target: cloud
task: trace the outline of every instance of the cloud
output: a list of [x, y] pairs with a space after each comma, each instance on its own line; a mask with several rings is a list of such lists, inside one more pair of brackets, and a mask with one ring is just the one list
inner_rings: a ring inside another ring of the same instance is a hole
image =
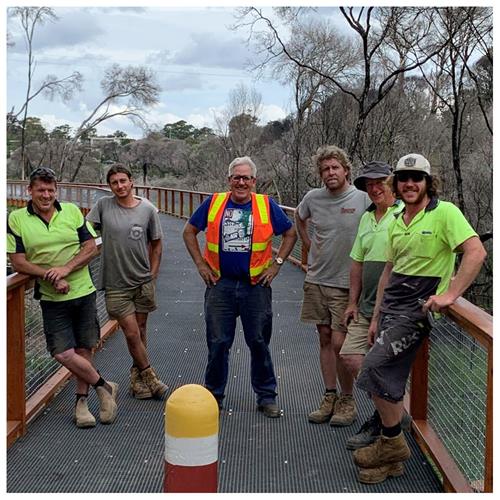
[[171, 51], [167, 49], [155, 51], [147, 55], [146, 56], [145, 60], [147, 64], [156, 65], [154, 64], [167, 65], [172, 62], [172, 58]]
[[[35, 28], [35, 35], [33, 41], [33, 46], [35, 50], [49, 50], [56, 47], [69, 47], [91, 42], [95, 42], [100, 37], [105, 35], [105, 30], [100, 26], [99, 17], [83, 10], [79, 9], [66, 9], [62, 12], [59, 8], [54, 10], [59, 19], [52, 21], [48, 19], [42, 23], [38, 23]], [[11, 38], [15, 45], [10, 49], [14, 52], [26, 52], [24, 37], [18, 19], [13, 17], [8, 20], [9, 24], [8, 28], [11, 35]]]
[[282, 107], [272, 104], [269, 105], [263, 105], [260, 118], [260, 125], [264, 125], [271, 121], [282, 120], [288, 115]]
[[194, 90], [203, 89], [204, 83], [201, 78], [201, 75], [197, 73], [186, 73], [181, 75], [173, 75], [167, 76], [162, 78], [161, 83], [162, 91], [173, 91]]
[[219, 67], [237, 69], [243, 69], [250, 56], [250, 52], [245, 46], [243, 40], [236, 38], [222, 38], [220, 34], [216, 35], [212, 33], [193, 33], [191, 36], [191, 43], [186, 47], [180, 50], [172, 59], [172, 63], [182, 65], [189, 65], [194, 64], [207, 67]]

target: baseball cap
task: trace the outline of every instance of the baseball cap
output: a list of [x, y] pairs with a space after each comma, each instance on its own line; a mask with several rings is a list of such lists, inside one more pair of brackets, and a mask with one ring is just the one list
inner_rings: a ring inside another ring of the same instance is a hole
[[392, 167], [388, 164], [382, 161], [370, 161], [363, 166], [359, 174], [353, 182], [356, 188], [363, 191], [366, 191], [365, 182], [368, 179], [376, 179], [385, 178], [390, 176], [392, 172]]
[[411, 153], [406, 155], [399, 159], [395, 168], [394, 173], [401, 171], [419, 171], [431, 176], [431, 169], [429, 161], [423, 156], [415, 153]]

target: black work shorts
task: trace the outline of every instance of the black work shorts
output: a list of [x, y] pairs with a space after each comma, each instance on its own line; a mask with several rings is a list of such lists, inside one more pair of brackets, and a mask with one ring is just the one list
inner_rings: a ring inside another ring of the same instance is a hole
[[357, 386], [364, 391], [393, 403], [400, 402], [403, 398], [411, 367], [414, 361], [418, 350], [423, 341], [429, 334], [431, 328], [427, 320], [418, 320], [402, 315], [383, 314], [380, 319], [377, 339], [365, 357], [357, 381]]
[[73, 348], [80, 348], [91, 349], [98, 343], [100, 330], [97, 316], [96, 299], [96, 291], [90, 294], [76, 299], [64, 301], [40, 301], [42, 312], [45, 336], [48, 350], [52, 356]]

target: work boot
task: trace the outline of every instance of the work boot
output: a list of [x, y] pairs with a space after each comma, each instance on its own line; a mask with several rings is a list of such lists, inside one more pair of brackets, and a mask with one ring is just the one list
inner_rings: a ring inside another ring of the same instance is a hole
[[312, 412], [308, 415], [308, 421], [314, 423], [318, 423], [318, 424], [327, 422], [331, 417], [333, 413], [335, 404], [338, 398], [336, 392], [325, 392], [322, 401], [321, 401], [319, 409]]
[[141, 371], [140, 374], [142, 380], [148, 387], [150, 391], [155, 398], [160, 399], [165, 395], [169, 387], [161, 381], [156, 374], [152, 367], [150, 367]]
[[143, 381], [140, 375], [139, 371], [137, 367], [133, 366], [130, 371], [130, 377], [129, 394], [137, 399], [149, 399], [153, 397], [153, 396], [149, 388]]
[[394, 462], [374, 468], [365, 469], [360, 467], [358, 474], [358, 480], [362, 483], [371, 484], [375, 484], [380, 483], [384, 481], [389, 477], [398, 477], [404, 474], [404, 466], [402, 462]]
[[378, 412], [374, 412], [374, 413], [361, 427], [357, 433], [349, 438], [346, 443], [346, 448], [352, 450], [353, 450], [367, 446], [374, 442], [381, 432], [381, 421]]
[[265, 403], [257, 406], [258, 411], [263, 412], [264, 415], [269, 418], [279, 418], [281, 415], [280, 409], [276, 403]]
[[100, 407], [100, 419], [101, 423], [105, 424], [109, 424], [113, 423], [116, 418], [117, 412], [117, 404], [116, 402], [118, 390], [118, 384], [111, 382], [105, 382], [111, 386], [112, 391], [111, 393], [103, 386], [96, 387], [96, 391], [99, 399]]
[[96, 424], [96, 420], [88, 408], [88, 402], [87, 397], [78, 397], [74, 410], [73, 420], [78, 428], [85, 428], [94, 427]]
[[341, 395], [337, 400], [335, 404], [333, 415], [330, 420], [330, 426], [349, 426], [356, 420], [357, 416], [357, 411], [355, 401], [352, 395]]
[[404, 461], [410, 457], [411, 453], [404, 436], [402, 432], [396, 436], [391, 438], [381, 435], [371, 445], [355, 450], [353, 454], [354, 461], [356, 465], [362, 468], [374, 468], [392, 463]]

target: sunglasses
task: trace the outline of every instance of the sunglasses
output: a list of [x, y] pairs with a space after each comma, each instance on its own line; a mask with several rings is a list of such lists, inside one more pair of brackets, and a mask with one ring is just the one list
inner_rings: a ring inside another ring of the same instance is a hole
[[399, 172], [395, 173], [397, 181], [404, 182], [408, 182], [410, 179], [414, 182], [422, 182], [427, 176], [428, 175], [423, 172], [413, 171], [401, 171], [403, 172]]
[[251, 176], [239, 175], [234, 175], [230, 176], [230, 178], [231, 181], [236, 183], [242, 180], [246, 183], [251, 181], [251, 180], [255, 178]]
[[39, 167], [32, 171], [30, 175], [30, 179], [32, 179], [36, 177], [50, 177], [55, 179], [56, 177], [55, 171], [47, 167]]

